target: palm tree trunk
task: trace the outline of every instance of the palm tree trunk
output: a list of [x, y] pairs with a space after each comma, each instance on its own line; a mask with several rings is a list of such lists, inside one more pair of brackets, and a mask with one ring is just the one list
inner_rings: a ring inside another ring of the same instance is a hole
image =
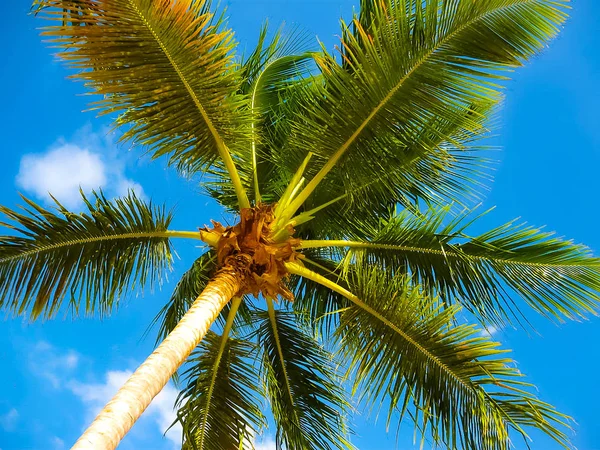
[[158, 347], [134, 373], [98, 415], [94, 421], [72, 448], [79, 450], [113, 450], [176, 371], [202, 339], [224, 306], [237, 294], [241, 287], [241, 282], [233, 270], [223, 270], [218, 273], [196, 300], [175, 328]]

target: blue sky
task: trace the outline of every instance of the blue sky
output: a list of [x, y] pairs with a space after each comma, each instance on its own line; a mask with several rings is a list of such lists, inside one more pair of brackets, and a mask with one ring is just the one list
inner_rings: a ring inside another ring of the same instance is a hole
[[[600, 66], [598, 23], [600, 4], [591, 0], [574, 1], [572, 15], [562, 35], [507, 84], [507, 98], [499, 114], [499, 135], [493, 141], [502, 147], [493, 182], [483, 207], [498, 206], [478, 227], [492, 227], [517, 217], [587, 245], [600, 254], [598, 177], [600, 164], [600, 129], [597, 113]], [[197, 186], [180, 178], [161, 161], [152, 162], [138, 151], [115, 145], [107, 131], [108, 122], [83, 111], [86, 105], [83, 86], [66, 79], [68, 72], [56, 62], [41, 42], [36, 29], [41, 23], [27, 15], [28, 0], [5, 5], [0, 35], [5, 44], [0, 81], [5, 99], [0, 122], [3, 138], [0, 144], [0, 204], [13, 206], [19, 202], [17, 191], [41, 200], [49, 189], [67, 204], [77, 209], [76, 192], [80, 183], [86, 190], [103, 186], [109, 195], [117, 195], [131, 187], [154, 201], [176, 208], [174, 229], [192, 229], [224, 216], [211, 202], [198, 196]], [[163, 289], [124, 301], [112, 317], [76, 319], [60, 314], [56, 320], [31, 324], [22, 319], [7, 318], [0, 327], [0, 450], [68, 449], [97, 410], [153, 348], [154, 336], [143, 337], [146, 328], [167, 298], [175, 280], [202, 250], [189, 243], [176, 243], [180, 258]], [[499, 329], [494, 335], [513, 351], [520, 368], [538, 387], [540, 396], [577, 420], [574, 444], [581, 450], [600, 449], [600, 428], [596, 427], [600, 412], [599, 363], [600, 320], [556, 326], [534, 318], [538, 334]], [[332, 48], [339, 30], [337, 22], [341, 16], [348, 17], [358, 0], [264, 0], [256, 1], [229, 0], [229, 17], [241, 45], [250, 49], [262, 21], [268, 17], [271, 23], [298, 24]], [[158, 398], [122, 444], [121, 449], [172, 449], [177, 445], [177, 429], [163, 438], [162, 433], [170, 421], [176, 389], [170, 385]], [[353, 420], [357, 437], [353, 440], [361, 450], [395, 449], [394, 429], [387, 438], [382, 421], [373, 426], [360, 417]], [[398, 448], [412, 448], [410, 427], [407, 423], [399, 437]], [[533, 450], [550, 450], [558, 447], [534, 433]], [[273, 450], [268, 430], [261, 450]]]

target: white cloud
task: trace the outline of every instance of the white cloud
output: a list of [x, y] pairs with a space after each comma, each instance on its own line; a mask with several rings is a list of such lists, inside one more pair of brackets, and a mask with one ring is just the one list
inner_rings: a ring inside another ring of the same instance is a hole
[[68, 388], [85, 403], [91, 405], [91, 414], [92, 417], [96, 416], [97, 414], [104, 405], [128, 379], [132, 372], [128, 371], [109, 371], [106, 375], [106, 381], [103, 383], [92, 384], [85, 383], [75, 380], [71, 380], [68, 384]]
[[105, 186], [108, 180], [104, 164], [99, 155], [72, 144], [66, 144], [42, 154], [29, 154], [22, 156], [19, 173], [16, 180], [19, 187], [39, 198], [46, 199], [49, 193], [54, 196], [68, 208], [76, 208], [81, 202], [79, 191], [80, 186], [85, 192]]
[[255, 450], [276, 450], [276, 445], [275, 441], [273, 437], [266, 435], [268, 436], [263, 436], [254, 443], [254, 446]]
[[77, 368], [80, 360], [79, 354], [72, 350], [64, 352], [57, 349], [45, 341], [40, 341], [31, 349], [30, 354], [29, 366], [33, 373], [50, 382], [53, 388], [58, 389], [62, 387], [65, 382], [67, 377]]
[[490, 337], [496, 334], [499, 330], [497, 327], [493, 326], [489, 326], [487, 327], [481, 331], [481, 335], [485, 337]]
[[125, 175], [126, 166], [114, 145], [112, 137], [107, 133], [103, 135], [92, 132], [89, 126], [77, 132], [71, 141], [60, 140], [45, 152], [27, 154], [22, 157], [16, 183], [18, 187], [44, 201], [50, 202], [49, 192], [55, 197], [68, 209], [78, 209], [82, 204], [80, 189], [87, 193], [93, 190], [103, 189], [108, 196], [122, 196], [132, 188], [139, 197], [144, 195], [142, 186]]
[[[44, 341], [40, 341], [29, 349], [30, 358], [29, 369], [43, 381], [49, 382], [51, 388], [68, 390], [80, 400], [83, 406], [82, 420], [81, 424], [82, 428], [87, 427], [105, 405], [133, 373], [129, 370], [110, 370], [105, 373], [101, 382], [88, 382], [80, 373], [90, 374], [91, 362], [89, 358], [83, 357], [73, 350], [62, 350]], [[132, 430], [135, 439], [159, 439], [176, 419], [176, 413], [174, 405], [179, 392], [169, 383], [154, 399]], [[165, 444], [174, 448], [181, 448], [182, 434], [181, 426], [177, 424], [170, 429], [165, 435]], [[18, 418], [18, 412], [10, 412], [0, 417], [0, 426], [7, 428], [11, 427]], [[60, 437], [49, 437], [51, 443], [49, 447], [58, 450], [65, 448], [65, 443]], [[133, 448], [140, 447], [136, 444]]]
[[114, 190], [114, 194], [117, 196], [123, 196], [127, 195], [130, 191], [134, 191], [137, 196], [143, 197], [144, 193], [142, 185], [130, 179], [126, 178], [121, 178], [116, 184]]
[[43, 340], [34, 345], [30, 352], [29, 361], [29, 367], [33, 373], [44, 379], [50, 383], [54, 389], [58, 389], [62, 387], [66, 380], [79, 364], [80, 358], [79, 354], [73, 350], [61, 351]]
[[19, 419], [19, 415], [18, 411], [14, 408], [6, 413], [0, 416], [0, 425], [6, 432], [14, 431], [17, 423]]
[[54, 449], [55, 450], [61, 450], [65, 448], [65, 444], [63, 440], [58, 437], [54, 436], [51, 440], [52, 445]]
[[[75, 380], [69, 381], [68, 388], [87, 405], [86, 418], [86, 424], [90, 422], [126, 381], [132, 373], [131, 371], [107, 371], [104, 383], [83, 383]], [[173, 408], [178, 392], [173, 386], [167, 385], [154, 399], [136, 425], [136, 429], [143, 428], [150, 422], [154, 423], [153, 428], [157, 426], [160, 432], [164, 433], [177, 417]], [[173, 442], [176, 447], [180, 447], [182, 433], [181, 426], [177, 424], [166, 433], [166, 438]]]

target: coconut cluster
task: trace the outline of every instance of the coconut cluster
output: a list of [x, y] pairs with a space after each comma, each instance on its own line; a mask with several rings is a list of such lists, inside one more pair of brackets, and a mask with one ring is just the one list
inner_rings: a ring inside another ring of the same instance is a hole
[[286, 262], [296, 261], [301, 255], [295, 251], [300, 244], [300, 239], [294, 238], [292, 229], [289, 237], [286, 241], [276, 243], [272, 238], [272, 225], [274, 224], [273, 205], [260, 205], [253, 208], [245, 208], [241, 210], [239, 224], [227, 228], [214, 220], [212, 229], [205, 230], [219, 236], [217, 251], [218, 268], [232, 268], [243, 276], [241, 294], [262, 295], [269, 298], [280, 296], [290, 301], [294, 298], [292, 293], [284, 283], [288, 273], [285, 267]]

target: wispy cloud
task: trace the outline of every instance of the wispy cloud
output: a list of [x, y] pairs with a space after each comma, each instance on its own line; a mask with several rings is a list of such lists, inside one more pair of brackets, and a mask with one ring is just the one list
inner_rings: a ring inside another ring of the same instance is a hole
[[487, 327], [481, 331], [481, 335], [485, 337], [490, 337], [494, 335], [499, 331], [500, 331], [497, 327], [493, 326], [489, 326]]
[[109, 371], [106, 374], [104, 383], [86, 383], [76, 380], [68, 381], [67, 388], [88, 405], [89, 418], [95, 417], [102, 407], [117, 391], [128, 379], [132, 372], [128, 371]]
[[80, 359], [79, 354], [73, 350], [61, 351], [45, 341], [41, 341], [34, 345], [30, 352], [29, 366], [32, 372], [50, 382], [53, 388], [58, 389], [62, 387], [68, 378], [78, 366]]
[[[105, 376], [105, 381], [101, 383], [85, 383], [75, 380], [69, 382], [68, 387], [86, 406], [86, 423], [91, 421], [126, 381], [132, 373], [131, 371], [108, 371]], [[158, 427], [161, 433], [167, 430], [177, 417], [173, 407], [179, 391], [168, 384], [154, 399], [140, 420], [136, 424], [137, 429], [143, 428], [150, 422], [154, 423], [153, 428]], [[165, 436], [176, 446], [181, 446], [181, 440], [182, 432], [181, 427], [177, 424], [168, 431]]]
[[50, 202], [50, 193], [69, 209], [78, 209], [82, 204], [80, 189], [86, 192], [102, 189], [110, 196], [122, 196], [132, 188], [139, 196], [143, 196], [143, 189], [141, 185], [126, 176], [126, 165], [108, 132], [100, 133], [93, 132], [90, 127], [84, 127], [69, 141], [62, 138], [44, 152], [27, 154], [22, 157], [16, 183], [19, 188], [45, 202]]
[[0, 426], [4, 431], [9, 432], [14, 431], [19, 420], [19, 413], [15, 408], [11, 408], [7, 413], [0, 415]]
[[[45, 381], [50, 381], [45, 384], [54, 389], [71, 392], [83, 406], [82, 427], [89, 425], [101, 409], [114, 395], [132, 374], [132, 370], [109, 370], [99, 377], [100, 381], [90, 382], [88, 377], [93, 376], [93, 362], [90, 358], [84, 357], [74, 350], [62, 350], [45, 341], [40, 341], [31, 347], [29, 351], [30, 356], [29, 367], [32, 372]], [[176, 418], [176, 413], [174, 405], [179, 392], [169, 383], [154, 399], [135, 426], [131, 433], [146, 440], [151, 436], [155, 439], [159, 439], [164, 432], [167, 446], [172, 444], [173, 448], [180, 448], [182, 440], [182, 430], [179, 424], [175, 425], [167, 431]], [[14, 425], [18, 417], [18, 412], [10, 410], [7, 414], [0, 416], [0, 425], [7, 429]], [[64, 440], [57, 436], [50, 438], [50, 447], [59, 450], [65, 447]]]
[[259, 437], [255, 442], [254, 445], [255, 450], [276, 450], [276, 445], [275, 441], [272, 436], [267, 435]]
[[58, 437], [54, 436], [51, 440], [52, 448], [55, 450], [61, 450], [65, 448], [65, 444], [63, 440]]
[[23, 155], [21, 160], [19, 173], [16, 180], [18, 187], [41, 199], [47, 199], [50, 193], [69, 208], [75, 208], [80, 205], [81, 199], [79, 193], [79, 188], [87, 192], [105, 186], [108, 179], [104, 164], [99, 155], [76, 145], [65, 143], [60, 146], [45, 153]]

